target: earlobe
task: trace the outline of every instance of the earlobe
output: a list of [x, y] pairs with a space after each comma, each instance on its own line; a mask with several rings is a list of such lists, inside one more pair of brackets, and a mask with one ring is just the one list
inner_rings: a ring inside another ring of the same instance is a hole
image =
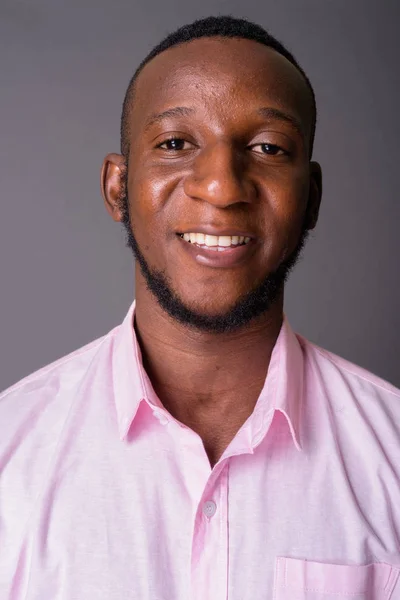
[[123, 156], [115, 153], [110, 153], [104, 159], [101, 171], [101, 190], [107, 211], [115, 221], [120, 222], [123, 218], [120, 199], [123, 192], [123, 177], [125, 174], [126, 166], [125, 161]]
[[320, 165], [316, 162], [310, 162], [310, 179], [309, 194], [307, 210], [306, 221], [308, 230], [314, 229], [317, 223], [318, 219], [322, 195], [322, 173]]

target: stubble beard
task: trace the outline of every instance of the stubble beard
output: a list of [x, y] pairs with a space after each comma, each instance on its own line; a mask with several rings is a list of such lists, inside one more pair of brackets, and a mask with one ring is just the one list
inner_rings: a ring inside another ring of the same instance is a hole
[[127, 177], [125, 174], [120, 202], [120, 208], [123, 216], [122, 221], [126, 236], [126, 244], [131, 250], [140, 268], [148, 289], [153, 295], [160, 307], [172, 318], [185, 326], [205, 332], [218, 334], [236, 331], [243, 328], [253, 320], [270, 310], [277, 301], [291, 271], [299, 260], [310, 231], [303, 225], [299, 240], [295, 249], [279, 266], [275, 271], [267, 275], [259, 285], [242, 296], [237, 301], [232, 307], [223, 313], [214, 315], [205, 314], [193, 309], [185, 304], [174, 290], [172, 284], [165, 273], [151, 267], [144, 256], [138, 244], [130, 218], [127, 190]]

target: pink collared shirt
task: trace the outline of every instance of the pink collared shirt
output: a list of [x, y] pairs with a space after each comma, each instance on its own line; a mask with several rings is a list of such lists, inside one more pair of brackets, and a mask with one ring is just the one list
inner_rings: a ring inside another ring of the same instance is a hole
[[400, 391], [377, 377], [295, 335], [285, 319], [272, 355], [266, 382], [254, 410], [212, 470], [199, 436], [172, 418], [159, 401], [144, 370], [132, 324], [134, 304], [123, 323], [102, 338], [24, 379], [0, 395], [0, 600], [388, 600], [400, 600]]

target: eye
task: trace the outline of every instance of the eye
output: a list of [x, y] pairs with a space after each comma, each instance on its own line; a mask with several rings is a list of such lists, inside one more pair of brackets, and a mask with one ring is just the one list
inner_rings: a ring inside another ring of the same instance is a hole
[[[269, 155], [271, 156], [284, 155], [288, 154], [287, 152], [277, 145], [273, 144], [265, 143], [258, 143], [260, 144], [255, 144], [251, 146], [251, 149], [256, 151], [257, 153]], [[261, 150], [255, 150], [255, 148], [259, 148]]]
[[180, 151], [189, 149], [193, 145], [181, 138], [170, 138], [157, 145], [157, 149], [158, 148], [172, 152]]

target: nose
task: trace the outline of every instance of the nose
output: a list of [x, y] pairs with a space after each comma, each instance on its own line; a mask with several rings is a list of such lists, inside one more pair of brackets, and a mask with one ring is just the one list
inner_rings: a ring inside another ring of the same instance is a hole
[[226, 208], [239, 203], [249, 203], [254, 195], [254, 187], [246, 172], [245, 158], [236, 151], [231, 144], [220, 141], [205, 148], [199, 153], [193, 163], [191, 172], [186, 177], [184, 183], [184, 191], [186, 195], [194, 199], [207, 202], [219, 208]]

